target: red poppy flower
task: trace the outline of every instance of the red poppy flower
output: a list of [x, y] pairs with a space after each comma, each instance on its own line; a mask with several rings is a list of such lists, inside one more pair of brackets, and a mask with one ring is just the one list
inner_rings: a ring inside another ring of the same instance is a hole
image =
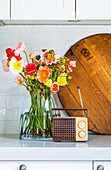
[[28, 63], [26, 66], [27, 71], [24, 72], [25, 74], [32, 75], [36, 72], [37, 68], [36, 70], [36, 65], [33, 63]]
[[15, 49], [13, 49], [14, 56], [18, 62], [19, 61], [22, 59], [20, 55], [20, 53], [17, 57], [15, 54]]
[[11, 58], [14, 57], [15, 57], [17, 61], [20, 61], [22, 59], [19, 54], [17, 57], [15, 54], [15, 49], [12, 50], [11, 48], [7, 48], [6, 50], [7, 56], [8, 57], [7, 61], [11, 61]]
[[13, 51], [11, 48], [7, 48], [6, 50], [7, 56], [8, 57], [7, 61], [10, 61], [13, 56], [14, 56]]

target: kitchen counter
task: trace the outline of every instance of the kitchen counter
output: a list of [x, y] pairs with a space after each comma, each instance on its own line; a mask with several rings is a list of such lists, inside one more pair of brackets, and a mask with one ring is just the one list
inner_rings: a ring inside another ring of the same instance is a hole
[[90, 135], [89, 136], [89, 141], [87, 142], [63, 142], [43, 141], [32, 141], [20, 140], [18, 135], [0, 135], [0, 160], [111, 160], [111, 136], [109, 135], [110, 136], [104, 135], [106, 136], [100, 135], [96, 135], [92, 134]]

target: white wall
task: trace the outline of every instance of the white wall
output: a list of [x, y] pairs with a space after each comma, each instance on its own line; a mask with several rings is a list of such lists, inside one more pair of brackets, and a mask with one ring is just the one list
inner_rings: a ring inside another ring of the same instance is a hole
[[81, 39], [87, 36], [98, 33], [111, 33], [111, 26], [107, 25], [108, 26], [102, 26], [94, 25], [96, 26], [87, 25], [89, 26], [83, 25], [62, 25], [64, 26], [58, 25], [40, 25], [36, 26], [8, 26], [0, 27], [0, 134], [14, 134], [19, 133], [19, 117], [22, 111], [24, 111], [24, 107], [28, 103], [29, 99], [28, 98], [25, 94], [26, 94], [26, 90], [22, 87], [16, 85], [13, 81], [14, 75], [10, 73], [3, 72], [1, 63], [2, 59], [6, 58], [5, 49], [8, 47], [15, 48], [18, 42], [21, 41], [25, 43], [26, 47], [26, 51], [29, 53], [34, 51], [38, 53], [39, 54], [41, 53], [41, 49], [45, 48], [50, 49], [54, 49], [58, 55], [59, 53], [62, 57], [70, 47], [72, 45]]

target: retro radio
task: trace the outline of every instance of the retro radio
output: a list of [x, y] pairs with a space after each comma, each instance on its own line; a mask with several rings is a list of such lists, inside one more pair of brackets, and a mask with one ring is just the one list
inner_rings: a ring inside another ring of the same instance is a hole
[[84, 112], [85, 111], [87, 111], [87, 117], [52, 117], [53, 125], [53, 141], [87, 141], [88, 139], [88, 109], [83, 108], [75, 109], [77, 108], [72, 109], [74, 108], [53, 108], [52, 111], [52, 115], [54, 110], [70, 110], [75, 111], [79, 110], [80, 112], [80, 110]]

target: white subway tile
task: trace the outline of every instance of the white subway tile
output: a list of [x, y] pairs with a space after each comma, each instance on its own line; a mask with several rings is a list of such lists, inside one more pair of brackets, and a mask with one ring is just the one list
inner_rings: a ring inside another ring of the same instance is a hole
[[5, 120], [18, 120], [19, 118], [18, 111], [17, 113], [17, 108], [6, 108], [5, 111]]
[[12, 32], [16, 33], [21, 32], [31, 32], [31, 26], [23, 25], [24, 26], [17, 25], [15, 26], [7, 26], [7, 32], [10, 32], [8, 33]]
[[18, 33], [12, 33], [14, 32], [10, 33], [6, 32], [5, 34], [4, 32], [2, 33], [1, 31], [0, 36], [0, 44], [3, 44], [1, 45], [6, 44], [7, 44], [11, 42], [14, 44], [14, 43], [17, 44], [18, 42]]
[[70, 47], [70, 46], [66, 44], [67, 45], [62, 45], [62, 49], [61, 46], [57, 45], [57, 55], [58, 53], [61, 57], [64, 56]]
[[1, 43], [0, 46], [0, 64], [2, 60], [7, 58], [5, 50], [6, 50], [6, 44], [2, 45]]
[[7, 72], [4, 72], [2, 67], [2, 63], [0, 61], [0, 83], [3, 82], [7, 83], [6, 82]]
[[33, 30], [31, 31], [35, 33], [40, 32], [56, 32], [58, 29], [57, 30], [58, 26], [56, 25], [57, 26], [53, 25], [39, 25], [35, 26], [32, 26], [31, 30]]
[[59, 32], [55, 33], [57, 32], [51, 32], [49, 33], [45, 33], [44, 38], [44, 44], [59, 44], [59, 45], [63, 44], [67, 44], [68, 40], [68, 35], [66, 32], [65, 34], [62, 32], [57, 33]]
[[0, 120], [5, 120], [6, 116], [5, 117], [6, 113], [6, 109], [4, 108], [0, 108]]
[[17, 108], [0, 108], [0, 120], [18, 120], [19, 116], [17, 110]]
[[6, 121], [4, 120], [0, 120], [0, 134], [5, 134], [6, 130]]
[[14, 84], [14, 79], [16, 76], [16, 75], [10, 72], [6, 73], [6, 78], [7, 82], [13, 82]]
[[0, 32], [7, 32], [8, 28], [7, 30], [7, 26], [0, 26]]
[[110, 33], [111, 35], [111, 26], [110, 25], [106, 25], [108, 26], [105, 26], [105, 33]]
[[6, 106], [10, 108], [16, 107], [14, 108], [23, 107], [24, 103], [24, 98], [25, 100], [24, 96], [6, 96]]
[[6, 123], [6, 134], [19, 134], [19, 128], [20, 130], [19, 125], [19, 121], [11, 121], [7, 120]]
[[24, 95], [25, 96], [27, 92], [27, 90], [25, 86], [20, 86], [18, 87], [19, 95]]
[[43, 42], [43, 33], [39, 32], [37, 33], [19, 33], [19, 41], [24, 42], [26, 44], [42, 44]]
[[10, 95], [17, 95], [18, 93], [18, 85], [14, 82], [10, 82], [4, 83], [5, 82], [1, 83], [0, 84], [0, 95], [7, 95], [5, 96]]
[[1, 108], [5, 108], [5, 97], [7, 96], [0, 96], [0, 108], [3, 107]]
[[78, 32], [68, 32], [68, 45], [71, 46], [78, 42], [80, 40], [84, 37], [86, 37], [82, 35], [81, 37], [81, 34]]

